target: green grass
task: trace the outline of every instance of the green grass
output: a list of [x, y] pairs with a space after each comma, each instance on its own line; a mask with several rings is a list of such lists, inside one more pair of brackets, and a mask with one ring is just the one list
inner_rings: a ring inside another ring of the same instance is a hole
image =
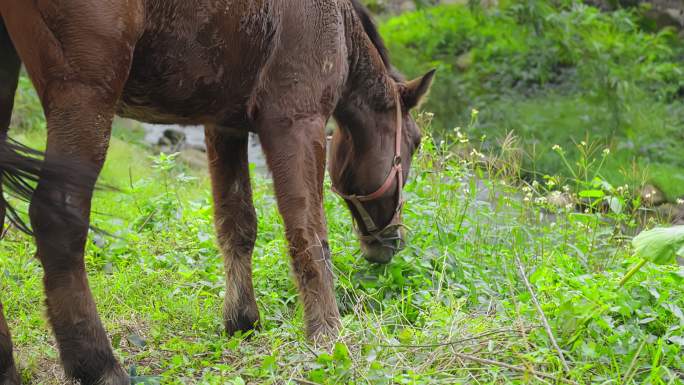
[[567, 174], [567, 168], [551, 149], [556, 143], [574, 153], [575, 144], [585, 141], [602, 148], [609, 148], [613, 155], [602, 170], [602, 177], [617, 185], [628, 184], [632, 186], [640, 186], [647, 182], [658, 186], [671, 201], [684, 196], [684, 158], [679, 155], [679, 149], [684, 141], [684, 131], [678, 128], [684, 116], [684, 109], [680, 102], [668, 104], [651, 102], [644, 100], [632, 103], [630, 110], [622, 112], [621, 123], [616, 125], [611, 114], [609, 106], [600, 103], [596, 104], [584, 97], [550, 94], [542, 98], [528, 98], [504, 100], [491, 107], [486, 107], [480, 112], [480, 124], [469, 131], [473, 137], [484, 132], [497, 137], [510, 130], [520, 138], [528, 156], [523, 164], [528, 172], [535, 174]]
[[[222, 262], [214, 240], [208, 179], [205, 172], [192, 171], [167, 156], [150, 157], [144, 148], [114, 140], [101, 181], [122, 191], [99, 191], [95, 197], [93, 223], [118, 237], [90, 236], [86, 256], [90, 284], [117, 355], [127, 368], [134, 366], [138, 375], [159, 375], [165, 384], [475, 384], [563, 383], [562, 379], [598, 384], [681, 384], [684, 373], [684, 269], [680, 267], [647, 265], [621, 289], [617, 282], [638, 259], [631, 256], [628, 239], [618, 228], [629, 223], [624, 217], [550, 210], [530, 188], [511, 187], [511, 182], [487, 180], [474, 164], [453, 156], [452, 148], [441, 147], [426, 139], [413, 169], [404, 216], [408, 231], [408, 247], [387, 266], [368, 265], [360, 255], [348, 211], [327, 187], [325, 204], [336, 278], [336, 291], [344, 325], [339, 339], [332, 349], [310, 347], [303, 334], [302, 309], [290, 274], [287, 247], [269, 180], [256, 174], [253, 183], [260, 231], [254, 255], [254, 283], [264, 328], [249, 338], [226, 336], [222, 330], [221, 309], [224, 282]], [[34, 247], [30, 238], [13, 231], [0, 243], [1, 291], [23, 377], [30, 384], [62, 384], [55, 346], [43, 313], [40, 263], [33, 258]], [[570, 367], [566, 374], [519, 272], [518, 259], [529, 280]], [[472, 357], [514, 365], [523, 369], [521, 373], [489, 362], [473, 362]], [[38, 130], [21, 139], [40, 147]], [[550, 375], [550, 379], [533, 374], [532, 370]]]

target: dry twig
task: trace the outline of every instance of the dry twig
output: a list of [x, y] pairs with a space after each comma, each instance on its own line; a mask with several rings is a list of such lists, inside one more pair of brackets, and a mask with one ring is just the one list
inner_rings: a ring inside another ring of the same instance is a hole
[[563, 382], [574, 385], [579, 385], [579, 383], [569, 379], [564, 378], [560, 378], [551, 374], [519, 366], [509, 364], [502, 362], [478, 357], [463, 353], [454, 352], [455, 355], [461, 359], [487, 365], [502, 367], [510, 370], [522, 373], [528, 373], [538, 377], [562, 381]]
[[518, 331], [515, 329], [500, 329], [482, 333], [477, 335], [456, 340], [439, 343], [429, 344], [418, 344], [414, 345], [396, 344], [378, 344], [377, 346], [381, 347], [402, 348], [431, 348], [447, 346], [455, 345], [467, 342], [489, 336], [498, 334], [502, 334], [516, 332]]
[[522, 278], [528, 290], [540, 316], [546, 332], [553, 346], [558, 353], [561, 362], [566, 373], [570, 373], [570, 369], [562, 351], [559, 346], [554, 336], [553, 332], [543, 311], [537, 299], [533, 289], [527, 278], [523, 267], [520, 260], [516, 255], [516, 263], [520, 272]]
[[295, 378], [294, 381], [300, 384], [307, 385], [320, 385], [319, 383], [313, 382], [300, 378]]

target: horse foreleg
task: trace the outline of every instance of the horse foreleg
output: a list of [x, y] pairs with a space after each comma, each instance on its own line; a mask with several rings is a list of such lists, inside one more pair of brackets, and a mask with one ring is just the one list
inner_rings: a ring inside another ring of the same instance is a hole
[[49, 170], [50, 178], [43, 175], [32, 198], [29, 213], [37, 245], [37, 255], [44, 269], [44, 283], [48, 318], [52, 325], [65, 371], [68, 376], [79, 379], [82, 384], [109, 384], [123, 385], [129, 383], [128, 377], [114, 357], [107, 335], [102, 325], [89, 287], [84, 260], [84, 251], [89, 225], [90, 207], [94, 184], [105, 159], [113, 113], [113, 103], [106, 103], [98, 92], [84, 86], [71, 85], [60, 89], [60, 97], [53, 100], [48, 116], [48, 132], [47, 151], [43, 170]]
[[214, 219], [218, 242], [224, 258], [226, 286], [223, 309], [223, 317], [226, 330], [230, 335], [239, 330], [246, 331], [256, 327], [259, 320], [259, 314], [253, 290], [251, 260], [257, 232], [256, 212], [253, 205], [247, 153], [248, 137], [231, 135], [225, 129], [218, 127], [206, 127], [205, 134], [214, 201]]
[[[0, 142], [4, 142], [6, 139], [11, 117], [14, 102], [14, 98], [19, 76], [20, 65], [20, 61], [11, 41], [6, 31], [1, 17], [0, 20]], [[12, 351], [12, 343], [9, 329], [4, 317], [2, 304], [0, 302], [0, 385], [10, 385], [19, 384], [19, 379], [13, 358]], [[5, 209], [4, 205], [0, 202], [0, 231], [4, 230]], [[0, 183], [0, 197], [2, 194], [2, 186]]]
[[37, 246], [37, 256], [44, 269], [44, 283], [48, 318], [52, 326], [65, 372], [84, 384], [122, 385], [130, 383], [127, 375], [115, 358], [106, 333], [99, 318], [89, 286], [84, 261], [84, 250], [88, 231], [91, 200], [94, 185], [105, 159], [114, 111], [124, 88], [142, 22], [141, 2], [132, 1], [91, 2], [86, 0], [42, 1], [0, 0], [0, 10], [8, 31], [41, 99], [47, 122], [47, 147], [40, 180], [31, 201], [29, 214]]
[[324, 129], [326, 119], [321, 116], [296, 119], [283, 118], [265, 119], [258, 123], [259, 136], [273, 177], [279, 210], [284, 220], [287, 238], [289, 242], [293, 268], [297, 281], [304, 308], [307, 337], [315, 341], [320, 337], [336, 335], [340, 326], [339, 313], [335, 297], [332, 267], [326, 233], [326, 225], [323, 213], [323, 178], [325, 169], [326, 143]]

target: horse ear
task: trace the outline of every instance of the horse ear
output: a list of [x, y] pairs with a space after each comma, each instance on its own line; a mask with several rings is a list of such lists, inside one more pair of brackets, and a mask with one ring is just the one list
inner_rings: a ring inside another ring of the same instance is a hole
[[419, 105], [422, 99], [428, 92], [432, 84], [432, 83], [436, 69], [432, 69], [421, 77], [402, 84], [401, 91], [401, 97], [407, 109], [411, 109]]

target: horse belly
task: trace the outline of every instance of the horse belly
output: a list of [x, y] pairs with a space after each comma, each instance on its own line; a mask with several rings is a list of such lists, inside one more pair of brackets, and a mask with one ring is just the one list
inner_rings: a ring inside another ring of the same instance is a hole
[[[233, 8], [233, 3], [247, 4], [251, 2], [233, 2], [225, 0], [172, 0], [164, 2], [155, 2], [147, 8], [146, 29], [137, 43], [132, 65], [119, 108], [119, 115], [143, 121], [155, 123], [202, 124], [213, 122], [236, 125], [246, 120], [247, 103], [255, 86], [259, 71], [265, 63], [271, 36], [269, 32], [268, 14], [255, 18], [249, 10]], [[259, 30], [261, 34], [250, 33], [249, 23], [261, 24]], [[246, 7], [255, 7], [253, 2]]]

